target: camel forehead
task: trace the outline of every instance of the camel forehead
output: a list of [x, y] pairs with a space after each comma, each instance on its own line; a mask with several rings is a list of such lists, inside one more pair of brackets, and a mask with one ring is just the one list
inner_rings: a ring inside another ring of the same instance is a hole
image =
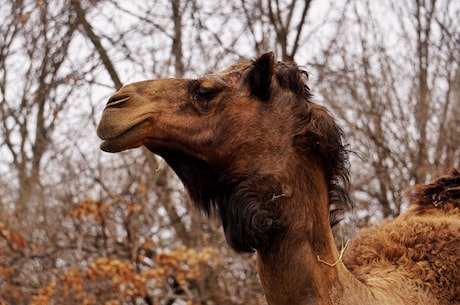
[[236, 73], [241, 73], [243, 72], [252, 66], [252, 62], [247, 60], [243, 60], [245, 61], [240, 61], [231, 65], [222, 71], [216, 74], [223, 75], [224, 75]]
[[208, 75], [209, 76], [219, 77], [226, 81], [228, 83], [232, 83], [241, 79], [243, 73], [253, 66], [251, 61], [240, 61], [219, 72]]

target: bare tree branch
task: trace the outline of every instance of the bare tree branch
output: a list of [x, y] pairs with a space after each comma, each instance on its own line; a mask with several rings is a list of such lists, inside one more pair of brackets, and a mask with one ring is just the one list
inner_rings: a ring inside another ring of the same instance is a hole
[[85, 13], [83, 9], [79, 0], [71, 0], [71, 3], [84, 30], [87, 36], [93, 44], [96, 50], [99, 54], [101, 58], [102, 62], [110, 76], [113, 82], [116, 89], [122, 88], [122, 83], [118, 75], [114, 66], [101, 42], [100, 38], [96, 35], [90, 23], [86, 20]]

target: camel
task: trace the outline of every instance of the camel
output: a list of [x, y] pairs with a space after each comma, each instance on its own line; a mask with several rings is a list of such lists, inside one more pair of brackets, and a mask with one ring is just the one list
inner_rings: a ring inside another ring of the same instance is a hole
[[143, 81], [125, 85], [109, 99], [97, 129], [98, 136], [102, 139], [101, 149], [108, 152], [117, 152], [141, 146], [162, 157], [180, 178], [196, 206], [206, 214], [220, 217], [227, 241], [238, 252], [256, 252], [257, 269], [268, 305], [309, 304], [359, 305], [364, 304], [460, 304], [460, 174], [455, 168], [428, 184], [416, 186], [406, 194], [412, 204], [404, 214], [375, 228], [365, 229], [346, 247], [339, 251], [335, 245], [331, 227], [338, 221], [337, 212], [350, 207], [348, 152], [345, 145], [343, 132], [327, 109], [312, 102], [312, 95], [307, 85], [308, 73], [293, 62], [277, 62], [274, 53], [266, 53], [253, 60], [240, 61], [221, 72], [194, 79], [171, 78]]

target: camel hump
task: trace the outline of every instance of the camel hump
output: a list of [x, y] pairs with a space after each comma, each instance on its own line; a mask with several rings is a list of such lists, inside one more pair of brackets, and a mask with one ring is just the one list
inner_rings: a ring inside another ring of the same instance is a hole
[[430, 183], [417, 185], [411, 188], [406, 192], [405, 197], [411, 201], [411, 205], [416, 205], [419, 212], [423, 212], [432, 208], [445, 209], [460, 208], [460, 173], [456, 168], [451, 168], [443, 175], [434, 179]]

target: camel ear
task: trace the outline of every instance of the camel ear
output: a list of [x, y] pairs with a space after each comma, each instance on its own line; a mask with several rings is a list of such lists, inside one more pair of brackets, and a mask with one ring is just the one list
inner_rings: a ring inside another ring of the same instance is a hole
[[263, 101], [267, 101], [270, 96], [271, 80], [274, 72], [275, 56], [273, 52], [269, 52], [262, 55], [254, 61], [251, 69], [248, 74], [247, 81], [252, 95], [253, 95], [259, 98]]

